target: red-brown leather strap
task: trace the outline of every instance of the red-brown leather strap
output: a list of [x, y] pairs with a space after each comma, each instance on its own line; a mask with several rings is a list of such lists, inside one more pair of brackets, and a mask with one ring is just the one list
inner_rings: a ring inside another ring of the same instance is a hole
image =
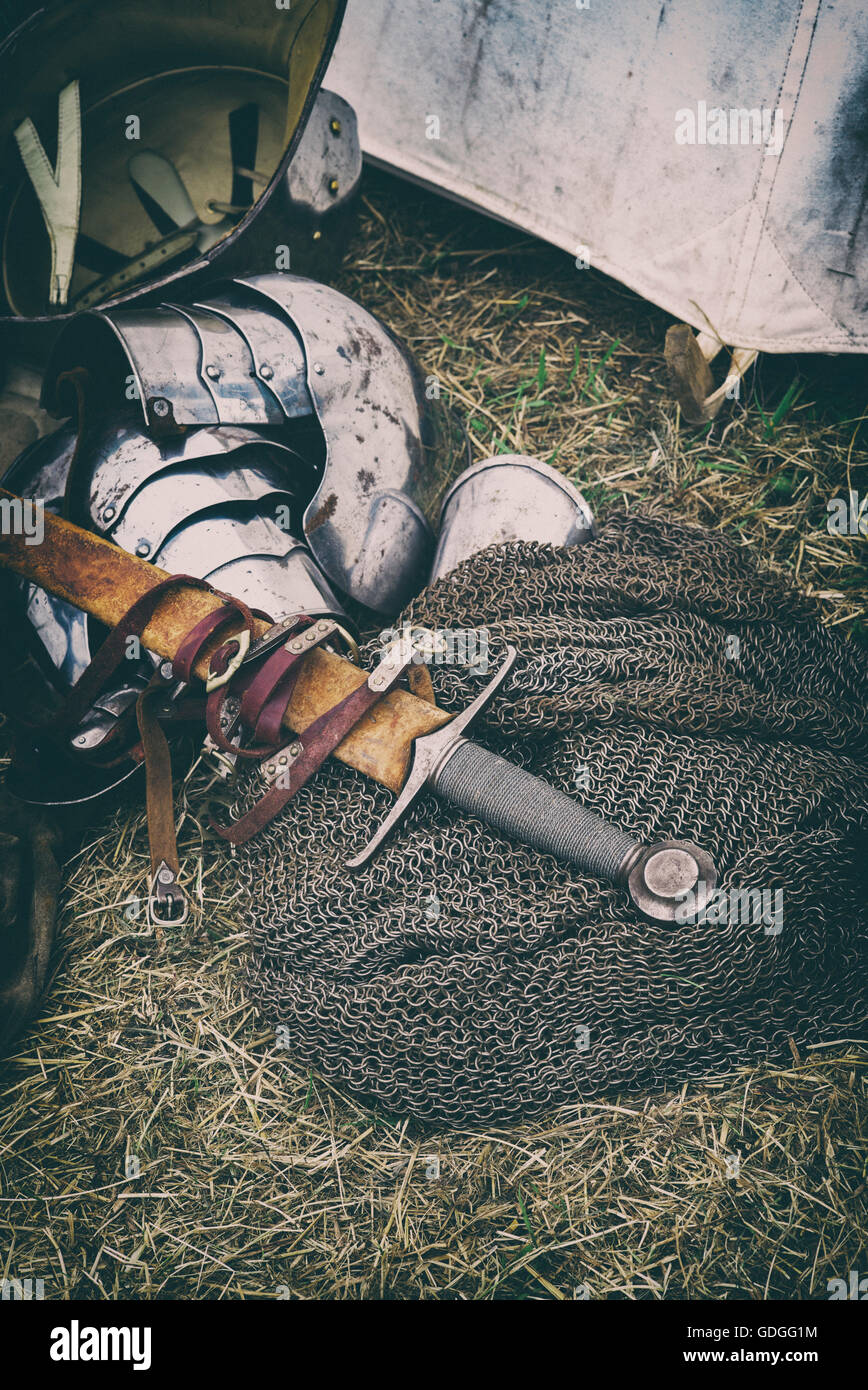
[[337, 624], [327, 619], [320, 619], [314, 622], [299, 623], [283, 646], [267, 661], [243, 694], [240, 712], [241, 721], [253, 730], [255, 737], [263, 742], [267, 749], [279, 746], [282, 736], [282, 722], [300, 670], [299, 663], [307, 653], [335, 637], [339, 630]]
[[187, 915], [188, 905], [186, 896], [178, 881], [179, 863], [174, 815], [171, 755], [167, 739], [154, 707], [163, 700], [169, 682], [156, 673], [136, 702], [136, 714], [143, 752], [146, 774], [146, 801], [150, 859], [149, 901], [148, 908], [149, 920], [157, 926], [182, 923]]
[[248, 630], [253, 631], [253, 617], [246, 605], [236, 600], [226, 600], [221, 608], [216, 609], [200, 621], [186, 636], [172, 659], [173, 673], [176, 679], [189, 683], [193, 676], [193, 669], [206, 644], [214, 635], [231, 622], [235, 622], [241, 615]]
[[176, 575], [159, 582], [131, 606], [120, 621], [111, 631], [87, 667], [69, 693], [57, 718], [53, 723], [56, 729], [68, 729], [80, 723], [109, 678], [126, 656], [126, 644], [130, 637], [140, 638], [160, 603], [173, 588], [188, 587], [213, 592], [212, 586], [205, 581], [184, 575]]
[[[232, 735], [241, 723], [250, 727], [247, 717], [251, 718], [254, 737], [262, 737], [259, 721], [259, 712], [263, 704], [272, 699], [279, 707], [278, 730], [282, 724], [282, 715], [288, 705], [299, 669], [299, 655], [284, 653], [282, 649], [265, 662], [259, 671], [245, 681], [243, 676], [236, 677], [231, 687], [220, 687], [209, 695], [206, 706], [206, 728], [215, 746], [222, 751], [248, 759], [261, 759], [276, 748], [280, 740], [274, 736], [259, 744], [245, 747], [231, 742]], [[226, 699], [230, 695], [236, 698], [241, 694], [241, 707], [224, 733], [224, 714]], [[256, 689], [252, 702], [245, 707], [246, 695], [255, 685]]]
[[244, 843], [258, 833], [279, 813], [374, 704], [393, 687], [412, 663], [415, 653], [409, 648], [399, 656], [387, 656], [363, 684], [318, 718], [284, 747], [265, 760], [266, 770], [274, 779], [268, 791], [248, 813], [225, 827], [211, 821], [212, 827], [224, 839], [233, 844]]
[[[238, 673], [229, 690], [222, 686], [208, 697], [206, 720], [209, 735], [217, 749], [246, 758], [263, 758], [277, 749], [282, 736], [282, 723], [300, 668], [299, 662], [308, 652], [334, 637], [339, 627], [329, 620], [312, 621], [307, 615], [298, 615], [288, 628], [285, 641], [260, 667]], [[244, 748], [229, 741], [239, 724], [245, 725], [259, 742], [255, 746]], [[228, 731], [224, 729], [224, 710], [228, 694], [241, 697], [239, 710]], [[215, 666], [220, 656], [219, 652], [215, 657]]]
[[286, 708], [297, 674], [301, 652], [290, 650], [286, 644], [267, 659], [242, 695], [240, 710], [240, 721], [251, 729], [255, 738], [264, 740], [267, 748], [280, 741], [280, 721], [276, 731], [272, 730], [268, 737], [260, 726], [265, 711], [270, 701], [284, 693], [286, 697], [281, 709]]

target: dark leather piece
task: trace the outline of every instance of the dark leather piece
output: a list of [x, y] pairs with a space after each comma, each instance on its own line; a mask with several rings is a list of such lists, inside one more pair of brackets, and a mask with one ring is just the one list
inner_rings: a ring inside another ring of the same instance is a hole
[[0, 1054], [4, 1054], [34, 1013], [46, 982], [53, 942], [61, 877], [61, 834], [57, 821], [19, 802], [4, 788], [0, 788]]
[[59, 717], [59, 728], [70, 728], [79, 723], [121, 661], [125, 659], [127, 639], [132, 636], [140, 637], [160, 603], [172, 588], [191, 587], [212, 592], [212, 587], [206, 581], [183, 575], [174, 575], [158, 583], [129, 608], [120, 622], [112, 630], [69, 694]]

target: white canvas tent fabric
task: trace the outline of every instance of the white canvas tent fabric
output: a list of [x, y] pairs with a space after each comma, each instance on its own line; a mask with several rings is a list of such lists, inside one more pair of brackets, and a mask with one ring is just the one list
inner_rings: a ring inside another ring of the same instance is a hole
[[774, 352], [861, 352], [868, 347], [865, 274], [868, 257], [868, 5], [865, 0], [562, 0], [349, 0], [344, 26], [325, 84], [351, 101], [359, 117], [363, 148], [370, 159], [556, 244], [627, 285], [721, 344]]

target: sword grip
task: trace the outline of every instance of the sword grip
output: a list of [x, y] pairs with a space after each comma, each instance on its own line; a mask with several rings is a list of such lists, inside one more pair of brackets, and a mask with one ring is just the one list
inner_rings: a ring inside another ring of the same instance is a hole
[[462, 738], [453, 753], [428, 780], [434, 790], [467, 813], [515, 839], [546, 853], [573, 863], [591, 875], [622, 883], [640, 848], [638, 841], [541, 779], [484, 748]]

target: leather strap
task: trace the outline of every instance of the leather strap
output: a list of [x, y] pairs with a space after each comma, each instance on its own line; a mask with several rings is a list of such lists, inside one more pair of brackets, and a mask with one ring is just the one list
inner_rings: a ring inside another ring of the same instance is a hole
[[[299, 663], [308, 652], [332, 638], [339, 630], [338, 625], [328, 620], [313, 621], [306, 615], [297, 615], [290, 623], [283, 619], [281, 627], [286, 629], [286, 636], [282, 646], [250, 673], [241, 672], [235, 679], [230, 692], [224, 687], [209, 696], [206, 713], [206, 725], [213, 744], [221, 751], [244, 758], [262, 758], [277, 750], [281, 740], [283, 716], [289, 703], [300, 668]], [[239, 724], [244, 724], [260, 742], [255, 746], [244, 748], [229, 741]], [[225, 697], [230, 694], [241, 697], [239, 710], [227, 730], [224, 726]], [[215, 657], [215, 666], [220, 656], [219, 652]]]
[[119, 623], [113, 628], [90, 663], [71, 690], [55, 722], [55, 727], [64, 730], [80, 723], [107, 681], [125, 657], [127, 640], [133, 636], [140, 638], [160, 603], [173, 588], [191, 587], [210, 592], [213, 588], [206, 581], [183, 575], [175, 575], [157, 583], [128, 609]]
[[[136, 702], [136, 714], [145, 764], [147, 821], [150, 854], [149, 919], [155, 926], [180, 925], [188, 914], [188, 900], [178, 881], [180, 868], [174, 817], [173, 783], [170, 747], [158, 715], [168, 687], [176, 680], [190, 681], [196, 663], [205, 646], [221, 628], [242, 617], [248, 637], [254, 628], [254, 615], [244, 602], [223, 594], [224, 604], [195, 625], [183, 640], [171, 665], [171, 675], [165, 675], [160, 667]], [[233, 637], [218, 650], [210, 664], [212, 679], [231, 678], [232, 649], [240, 649], [239, 638]]]
[[[215, 610], [204, 618], [187, 634], [172, 661], [173, 673], [176, 679], [189, 683], [193, 676], [193, 670], [207, 642], [224, 627], [241, 616], [248, 634], [254, 632], [254, 614], [242, 601], [231, 596], [219, 593], [224, 600], [223, 607]], [[228, 654], [226, 663], [220, 670], [212, 660], [211, 669], [214, 674], [225, 675], [229, 663]], [[220, 650], [225, 653], [228, 643]], [[238, 650], [238, 639], [233, 639]]]
[[306, 654], [334, 637], [338, 630], [338, 624], [325, 619], [298, 626], [281, 648], [268, 659], [245, 691], [241, 703], [240, 718], [265, 745], [265, 752], [280, 745], [282, 737], [282, 722], [300, 669], [299, 663]]
[[[188, 681], [205, 644], [222, 628], [241, 617], [248, 640], [254, 628], [254, 614], [239, 600], [223, 595], [224, 604], [200, 621], [186, 636], [172, 665], [170, 677], [157, 671], [136, 702], [136, 714], [146, 775], [147, 818], [150, 852], [149, 917], [156, 925], [178, 924], [186, 918], [188, 906], [185, 894], [178, 884], [179, 865], [174, 820], [171, 755], [156, 709], [163, 704], [166, 690], [175, 679]], [[172, 589], [188, 587], [216, 593], [207, 581], [184, 575], [174, 575], [158, 583], [130, 607], [106, 639], [70, 693], [54, 726], [65, 730], [79, 723], [121, 661], [125, 659], [128, 639], [132, 636], [140, 638], [160, 603]], [[231, 678], [231, 647], [240, 648], [240, 639], [234, 638], [220, 649], [228, 654], [222, 672], [214, 674], [216, 679]]]
[[[150, 862], [149, 920], [158, 926], [183, 923], [189, 910], [186, 896], [179, 883], [179, 864], [173, 802], [171, 753], [161, 722], [167, 687], [176, 679], [188, 684], [204, 649], [227, 624], [242, 619], [245, 630], [228, 638], [211, 657], [205, 707], [208, 733], [217, 747], [240, 756], [272, 758], [273, 785], [252, 811], [229, 826], [213, 825], [218, 834], [231, 843], [243, 843], [270, 821], [298, 791], [373, 704], [395, 685], [414, 660], [413, 645], [398, 643], [362, 685], [320, 717], [284, 749], [278, 748], [282, 721], [305, 655], [342, 631], [334, 621], [300, 615], [279, 625], [289, 631], [281, 646], [259, 665], [237, 674], [254, 628], [254, 613], [238, 599], [220, 593], [225, 603], [197, 623], [181, 642], [167, 675], [164, 662], [136, 701], [136, 715], [146, 773], [146, 791]], [[141, 636], [162, 599], [173, 587], [192, 587], [218, 593], [205, 581], [182, 575], [162, 580], [132, 605], [108, 637], [70, 693], [60, 717], [60, 728], [78, 724], [124, 656], [129, 636]], [[228, 742], [222, 721], [232, 678], [236, 679], [231, 693], [241, 698], [232, 728], [244, 721], [263, 745], [244, 750]]]
[[300, 734], [265, 761], [266, 775], [274, 781], [267, 792], [248, 813], [225, 827], [211, 820], [212, 828], [224, 839], [233, 844], [244, 843], [262, 830], [287, 804], [370, 708], [394, 686], [413, 662], [415, 652], [411, 643], [398, 643], [360, 686], [318, 718]]
[[13, 131], [23, 163], [41, 208], [50, 243], [51, 252], [49, 299], [50, 305], [63, 306], [67, 302], [75, 261], [75, 252], [80, 220], [82, 179], [82, 140], [79, 83], [76, 79], [61, 90], [58, 101], [57, 163], [53, 169], [32, 120], [28, 117]]
[[174, 815], [171, 756], [167, 739], [154, 708], [157, 703], [162, 701], [169, 683], [157, 672], [136, 701], [136, 715], [143, 750], [146, 773], [146, 804], [150, 859], [148, 918], [155, 925], [179, 925], [186, 919], [188, 908], [186, 895], [178, 883], [179, 863]]

